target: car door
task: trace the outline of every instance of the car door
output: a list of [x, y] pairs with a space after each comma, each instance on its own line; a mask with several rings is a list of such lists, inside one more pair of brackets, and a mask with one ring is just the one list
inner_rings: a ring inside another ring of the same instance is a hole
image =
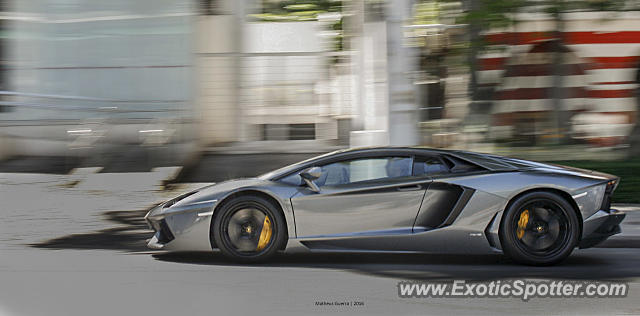
[[320, 189], [318, 193], [303, 187], [290, 199], [294, 211], [298, 238], [321, 237], [342, 237], [411, 233], [413, 225], [427, 187], [431, 180], [427, 177], [412, 177], [412, 156], [384, 156], [347, 159], [320, 166], [323, 170], [322, 175], [316, 182]]

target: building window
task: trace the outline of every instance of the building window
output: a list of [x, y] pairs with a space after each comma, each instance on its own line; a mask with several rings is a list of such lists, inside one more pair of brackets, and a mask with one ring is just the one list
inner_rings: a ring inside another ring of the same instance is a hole
[[312, 124], [262, 124], [262, 140], [311, 140], [315, 139], [316, 135], [315, 130], [315, 124], [311, 123]]
[[311, 140], [315, 139], [315, 124], [289, 124], [289, 139], [294, 140]]
[[200, 0], [200, 9], [199, 7], [200, 14], [205, 15], [215, 15], [217, 11], [217, 1], [215, 0]]

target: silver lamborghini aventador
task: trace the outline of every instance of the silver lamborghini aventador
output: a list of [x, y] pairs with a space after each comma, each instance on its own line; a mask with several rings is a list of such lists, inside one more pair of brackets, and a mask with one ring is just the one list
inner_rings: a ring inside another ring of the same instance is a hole
[[554, 264], [569, 256], [573, 249], [591, 247], [620, 231], [620, 224], [625, 214], [610, 208], [611, 195], [620, 180], [615, 176], [586, 170], [478, 153], [417, 148], [398, 148], [391, 147], [343, 150], [315, 157], [253, 178], [232, 180], [208, 186], [179, 196], [155, 207], [145, 217], [155, 234], [148, 243], [149, 248], [173, 251], [210, 251], [217, 248], [226, 256], [242, 262], [264, 261], [278, 252], [412, 252], [480, 254], [502, 253], [520, 263], [538, 265]]

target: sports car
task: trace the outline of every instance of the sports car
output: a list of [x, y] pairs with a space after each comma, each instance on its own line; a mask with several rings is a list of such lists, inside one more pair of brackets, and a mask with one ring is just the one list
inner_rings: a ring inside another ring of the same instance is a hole
[[593, 171], [480, 153], [411, 147], [380, 147], [342, 150], [322, 155], [252, 178], [231, 180], [207, 186], [174, 198], [151, 209], [145, 218], [155, 234], [148, 243], [149, 248], [173, 251], [211, 251], [217, 249], [224, 255], [240, 262], [265, 261], [278, 252], [373, 252], [487, 254], [503, 254], [520, 263], [534, 265], [550, 265], [562, 261], [576, 248], [589, 248], [619, 232], [625, 214], [611, 208], [611, 196], [619, 182], [619, 177]]

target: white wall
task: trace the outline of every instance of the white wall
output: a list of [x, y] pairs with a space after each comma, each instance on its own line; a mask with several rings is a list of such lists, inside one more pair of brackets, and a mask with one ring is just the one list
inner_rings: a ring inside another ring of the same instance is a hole
[[327, 50], [327, 42], [322, 40], [320, 33], [323, 29], [322, 22], [310, 21], [308, 22], [283, 22], [261, 23], [247, 23], [245, 26], [244, 52], [249, 53], [253, 53], [294, 52], [318, 52]]

